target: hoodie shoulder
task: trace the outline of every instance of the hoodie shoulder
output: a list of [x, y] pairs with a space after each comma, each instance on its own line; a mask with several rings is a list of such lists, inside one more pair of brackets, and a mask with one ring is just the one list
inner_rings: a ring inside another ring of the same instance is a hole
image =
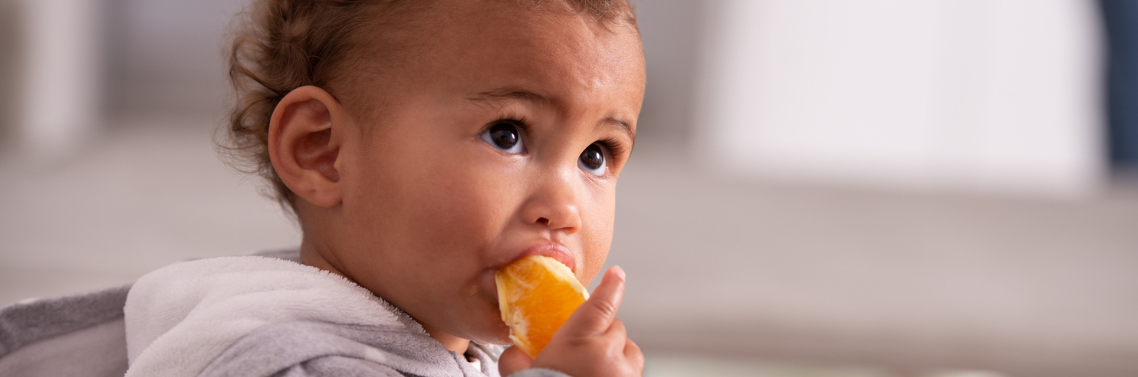
[[124, 310], [129, 364], [128, 376], [196, 376], [226, 350], [240, 340], [268, 325], [296, 322], [392, 327], [411, 333], [426, 334], [421, 327], [401, 311], [354, 283], [334, 274], [287, 260], [254, 256], [205, 259], [175, 264], [152, 272], [138, 280], [129, 292]]

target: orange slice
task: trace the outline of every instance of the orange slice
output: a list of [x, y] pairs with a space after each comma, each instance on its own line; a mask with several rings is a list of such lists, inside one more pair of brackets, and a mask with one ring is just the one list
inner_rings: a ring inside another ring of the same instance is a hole
[[569, 268], [555, 259], [549, 257], [532, 255], [525, 257], [497, 271], [495, 276], [502, 319], [510, 328], [510, 337], [514, 344], [532, 357], [536, 357], [548, 343], [556, 330], [562, 326], [573, 312], [588, 298], [588, 294], [582, 285], [576, 279]]

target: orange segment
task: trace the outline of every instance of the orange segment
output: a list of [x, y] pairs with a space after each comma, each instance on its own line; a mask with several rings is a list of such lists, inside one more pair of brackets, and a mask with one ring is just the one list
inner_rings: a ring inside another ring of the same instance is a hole
[[549, 257], [533, 255], [522, 258], [496, 272], [496, 279], [500, 309], [503, 321], [510, 327], [510, 337], [514, 344], [532, 357], [536, 357], [549, 342], [554, 332], [564, 324], [572, 313], [588, 298], [587, 292], [574, 276], [569, 268], [555, 259]]

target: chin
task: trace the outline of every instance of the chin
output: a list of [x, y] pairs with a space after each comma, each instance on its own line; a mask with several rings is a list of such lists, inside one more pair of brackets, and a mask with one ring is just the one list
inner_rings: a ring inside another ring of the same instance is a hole
[[509, 328], [499, 320], [485, 331], [481, 331], [470, 338], [470, 340], [478, 343], [489, 344], [504, 345], [502, 346], [513, 344], [509, 337]]

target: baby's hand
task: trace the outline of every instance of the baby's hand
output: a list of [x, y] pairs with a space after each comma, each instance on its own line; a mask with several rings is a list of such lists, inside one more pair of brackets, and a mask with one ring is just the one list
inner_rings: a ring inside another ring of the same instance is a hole
[[500, 375], [507, 376], [526, 368], [545, 368], [560, 371], [575, 377], [594, 376], [640, 376], [643, 372], [644, 358], [638, 346], [628, 338], [623, 323], [615, 317], [623, 296], [625, 273], [618, 267], [613, 267], [606, 272], [601, 282], [589, 299], [578, 308], [567, 321], [553, 336], [549, 344], [534, 360], [516, 347], [511, 347], [502, 354], [499, 363]]

